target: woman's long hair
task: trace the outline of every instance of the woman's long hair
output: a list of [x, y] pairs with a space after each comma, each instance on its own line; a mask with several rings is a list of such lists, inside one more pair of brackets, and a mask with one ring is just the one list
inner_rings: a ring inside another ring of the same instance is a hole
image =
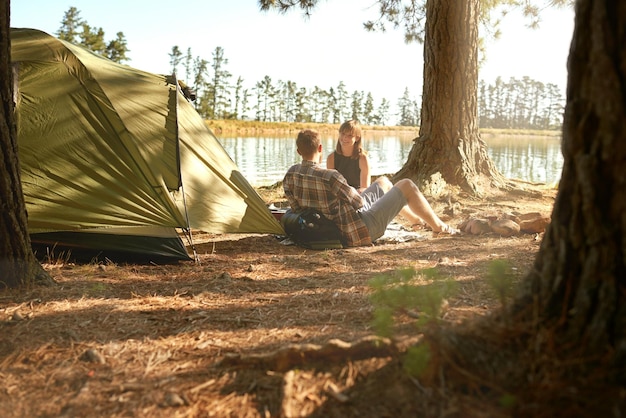
[[[352, 155], [348, 157], [354, 159], [358, 159], [362, 155], [366, 155], [366, 151], [362, 147], [361, 128], [359, 123], [355, 120], [345, 121], [340, 127], [339, 130], [339, 135], [346, 134], [356, 137], [355, 143], [354, 143]], [[336, 151], [339, 155], [343, 155], [341, 151], [341, 143], [339, 138], [336, 147]]]

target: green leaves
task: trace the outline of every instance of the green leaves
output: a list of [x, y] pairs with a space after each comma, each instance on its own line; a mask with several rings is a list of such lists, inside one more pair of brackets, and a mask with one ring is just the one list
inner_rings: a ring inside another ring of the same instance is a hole
[[[375, 309], [372, 325], [378, 334], [385, 337], [391, 337], [396, 315], [406, 315], [417, 320], [415, 324], [416, 328], [420, 329], [440, 318], [443, 306], [447, 304], [447, 299], [456, 291], [458, 284], [451, 278], [443, 277], [435, 267], [418, 271], [412, 268], [405, 268], [376, 276], [369, 283], [374, 291], [370, 297]], [[431, 359], [430, 347], [426, 344], [418, 344], [409, 348], [405, 357], [403, 365], [406, 372], [413, 377], [418, 377], [426, 370]]]
[[381, 336], [391, 336], [394, 323], [394, 316], [403, 314], [416, 319], [416, 326], [419, 328], [440, 317], [442, 308], [445, 304], [446, 299], [453, 294], [458, 285], [452, 278], [442, 278], [438, 270], [434, 268], [417, 271], [411, 267], [375, 276], [369, 283], [374, 291], [370, 298], [375, 308], [373, 326]]
[[495, 292], [503, 308], [506, 307], [508, 298], [510, 298], [513, 287], [513, 270], [508, 260], [497, 259], [492, 261], [491, 262], [488, 267], [487, 277], [487, 281]]

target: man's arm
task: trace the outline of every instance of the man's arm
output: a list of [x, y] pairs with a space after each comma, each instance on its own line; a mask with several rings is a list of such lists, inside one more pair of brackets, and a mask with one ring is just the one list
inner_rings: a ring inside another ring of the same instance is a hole
[[347, 202], [350, 205], [356, 210], [360, 209], [363, 205], [363, 201], [362, 197], [357, 190], [348, 184], [344, 177], [340, 175], [333, 176], [331, 182], [331, 186], [334, 194], [335, 193], [339, 200]]
[[293, 212], [297, 212], [301, 209], [299, 204], [294, 195], [293, 186], [294, 186], [293, 181], [293, 175], [288, 171], [283, 180], [283, 187], [285, 195]]

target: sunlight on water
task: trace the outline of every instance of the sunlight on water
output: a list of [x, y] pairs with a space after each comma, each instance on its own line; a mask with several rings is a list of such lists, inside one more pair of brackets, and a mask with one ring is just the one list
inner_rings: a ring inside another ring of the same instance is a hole
[[[557, 182], [560, 178], [563, 161], [560, 149], [560, 139], [551, 137], [495, 137], [483, 138], [487, 144], [489, 155], [498, 169], [508, 178], [514, 178], [532, 182], [552, 184]], [[253, 186], [266, 186], [281, 181], [287, 169], [292, 165], [302, 161], [296, 151], [294, 137], [227, 137], [218, 139], [244, 175]], [[408, 158], [413, 143], [411, 137], [382, 136], [368, 140], [365, 144], [370, 160], [373, 175], [396, 173]], [[333, 151], [336, 144], [336, 137], [325, 137], [323, 141], [324, 157]]]

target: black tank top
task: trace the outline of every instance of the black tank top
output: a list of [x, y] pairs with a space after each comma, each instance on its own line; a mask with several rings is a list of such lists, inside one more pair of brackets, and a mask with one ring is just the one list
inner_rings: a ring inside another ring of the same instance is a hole
[[335, 169], [341, 173], [346, 179], [349, 185], [353, 187], [358, 189], [360, 186], [360, 176], [359, 159], [354, 159], [338, 154], [335, 150], [334, 157]]

